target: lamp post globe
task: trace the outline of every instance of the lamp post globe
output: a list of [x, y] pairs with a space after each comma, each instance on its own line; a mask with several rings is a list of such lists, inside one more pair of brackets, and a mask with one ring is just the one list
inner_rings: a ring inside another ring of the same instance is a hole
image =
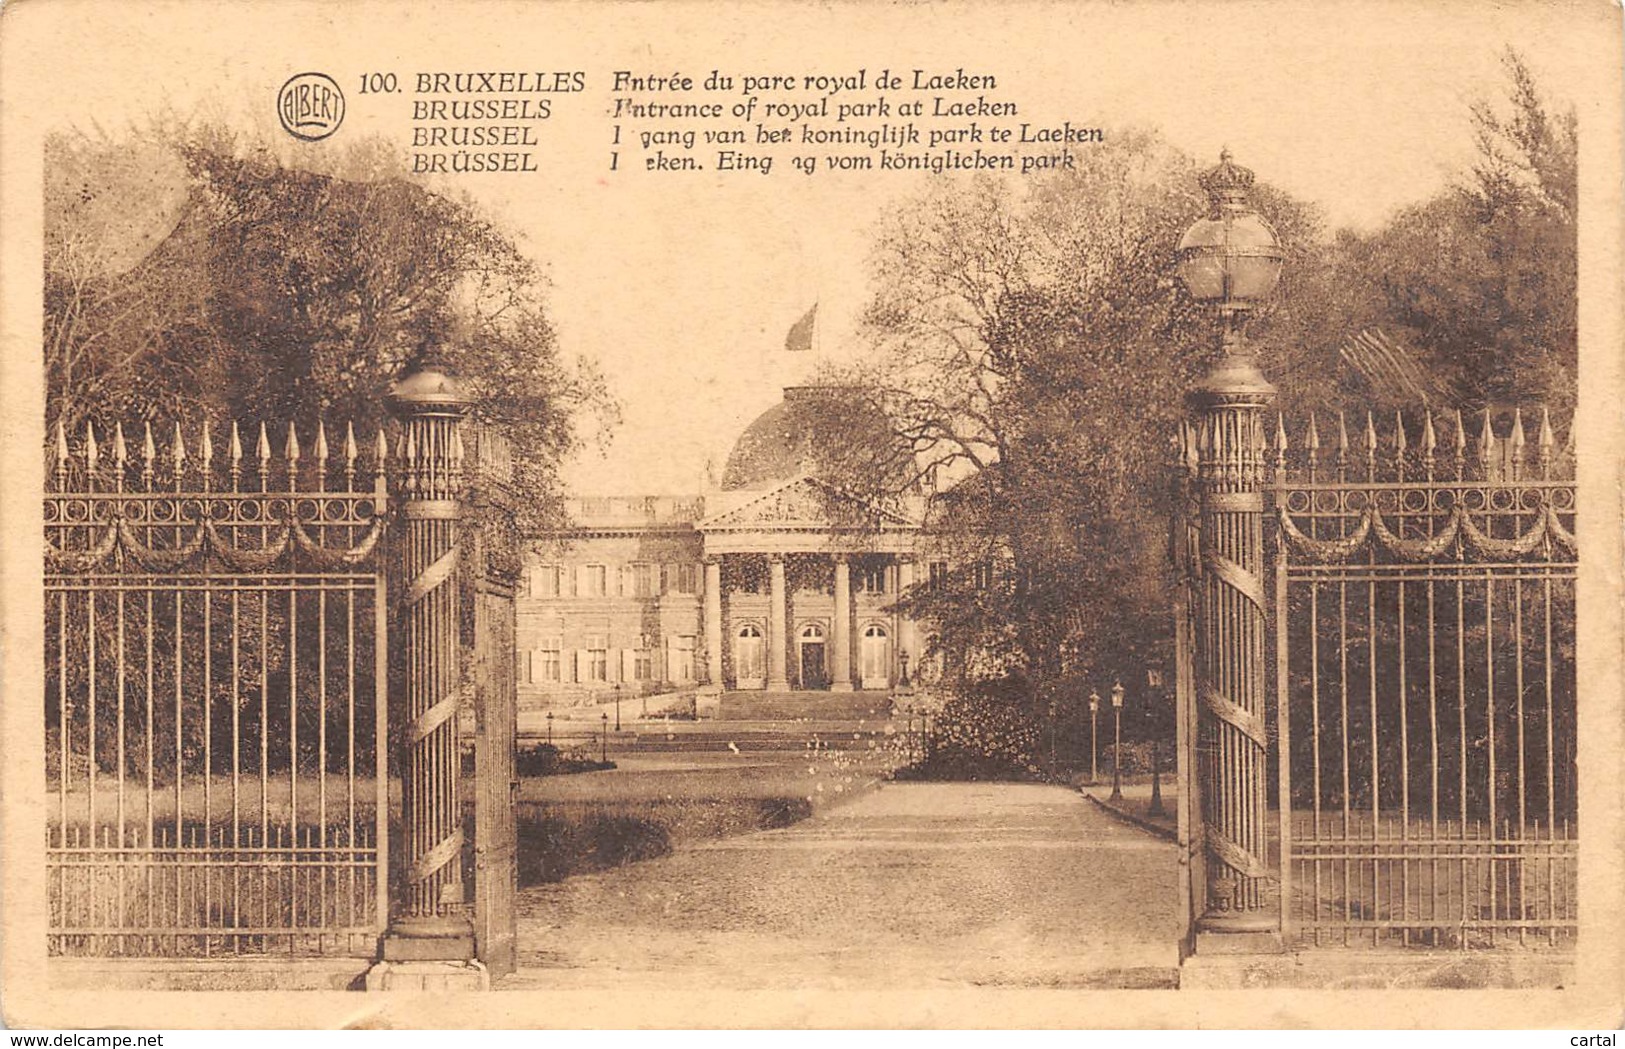
[[1279, 280], [1285, 256], [1272, 229], [1248, 204], [1248, 195], [1255, 177], [1251, 170], [1234, 163], [1227, 148], [1222, 152], [1219, 164], [1198, 179], [1210, 198], [1210, 211], [1187, 229], [1176, 250], [1176, 266], [1179, 277], [1193, 298], [1216, 307], [1227, 320], [1227, 327], [1270, 295]]
[[1274, 395], [1274, 387], [1265, 379], [1244, 336], [1244, 318], [1270, 295], [1280, 278], [1285, 256], [1272, 229], [1251, 207], [1247, 197], [1255, 179], [1252, 171], [1234, 163], [1228, 150], [1222, 152], [1219, 164], [1198, 178], [1210, 200], [1210, 211], [1187, 228], [1175, 253], [1176, 272], [1189, 295], [1219, 314], [1221, 358], [1195, 391], [1199, 397], [1232, 395], [1241, 392], [1267, 399]]

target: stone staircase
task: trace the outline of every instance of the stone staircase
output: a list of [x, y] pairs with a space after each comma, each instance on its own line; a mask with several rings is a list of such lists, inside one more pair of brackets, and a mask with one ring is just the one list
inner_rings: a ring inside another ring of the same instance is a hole
[[883, 719], [889, 717], [891, 709], [891, 693], [884, 691], [829, 692], [825, 691], [730, 691], [722, 694], [719, 721], [792, 721], [804, 719], [841, 722]]
[[753, 722], [707, 722], [683, 731], [663, 732], [640, 726], [634, 738], [622, 743], [611, 737], [610, 756], [615, 754], [721, 752], [743, 753], [807, 751], [811, 742], [824, 750], [871, 750], [873, 741], [886, 738], [886, 722], [779, 721], [781, 722]]

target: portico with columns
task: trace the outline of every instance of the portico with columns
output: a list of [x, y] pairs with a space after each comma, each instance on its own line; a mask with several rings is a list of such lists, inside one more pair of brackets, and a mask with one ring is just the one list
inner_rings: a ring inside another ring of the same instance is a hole
[[903, 507], [879, 509], [865, 505], [806, 475], [763, 491], [740, 492], [724, 507], [697, 523], [705, 558], [704, 637], [708, 686], [714, 690], [847, 691], [893, 688], [904, 680], [904, 663], [918, 658], [917, 628], [911, 618], [892, 608], [915, 579], [914, 562], [920, 523]]
[[900, 493], [867, 501], [825, 479], [815, 466], [822, 437], [812, 425], [824, 408], [814, 387], [793, 387], [740, 434], [722, 474], [691, 495], [582, 496], [566, 499], [569, 527], [532, 537], [517, 603], [519, 700], [530, 708], [593, 705], [620, 697], [695, 696], [698, 711], [716, 713], [722, 692], [742, 692], [736, 711], [750, 708], [750, 694], [890, 691], [918, 674], [923, 632], [894, 606], [925, 569], [916, 570], [916, 557], [930, 557], [921, 542], [926, 496], [902, 483]]

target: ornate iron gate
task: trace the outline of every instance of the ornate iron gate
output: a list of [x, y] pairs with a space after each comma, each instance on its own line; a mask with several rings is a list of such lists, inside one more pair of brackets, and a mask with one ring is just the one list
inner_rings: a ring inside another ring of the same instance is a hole
[[386, 809], [386, 601], [380, 544], [387, 506], [382, 435], [365, 458], [348, 427], [336, 456], [321, 425], [305, 450], [292, 426], [276, 456], [264, 424], [246, 452], [234, 423], [220, 452], [207, 426], [188, 447], [178, 426], [162, 451], [149, 425], [133, 455], [120, 425], [104, 450], [89, 425], [75, 450], [59, 426], [44, 506], [45, 548], [49, 951], [63, 955], [373, 954], [388, 913], [387, 845], [380, 814]]
[[511, 973], [517, 966], [517, 853], [515, 807], [519, 782], [515, 765], [517, 693], [515, 588], [521, 569], [511, 465], [506, 444], [488, 432], [476, 431], [470, 513], [476, 525], [467, 542], [464, 607], [472, 609], [470, 649], [473, 653], [472, 681], [474, 704], [474, 825], [472, 867], [475, 946], [478, 957], [493, 977]]
[[1206, 897], [1206, 862], [1201, 803], [1201, 786], [1194, 761], [1197, 712], [1194, 666], [1196, 641], [1192, 611], [1196, 597], [1194, 564], [1199, 533], [1194, 507], [1187, 507], [1173, 529], [1173, 558], [1178, 576], [1174, 596], [1175, 683], [1177, 776], [1176, 807], [1176, 839], [1180, 866], [1178, 892], [1182, 923], [1179, 947], [1181, 960], [1195, 951], [1198, 918]]
[[1399, 415], [1386, 442], [1369, 413], [1356, 449], [1341, 415], [1327, 454], [1313, 418], [1295, 445], [1278, 415], [1271, 435], [1263, 417], [1275, 396], [1241, 322], [1274, 288], [1284, 256], [1273, 232], [1247, 202], [1254, 176], [1225, 154], [1200, 180], [1211, 208], [1185, 231], [1175, 259], [1186, 291], [1220, 315], [1220, 355], [1191, 393], [1192, 416], [1176, 437], [1180, 508], [1174, 526], [1182, 838], [1190, 865], [1187, 946], [1209, 933], [1231, 950], [1298, 944], [1488, 945], [1567, 942], [1577, 929], [1574, 432], [1561, 452], [1545, 411], [1531, 445], [1519, 410], [1485, 412], [1475, 441], [1457, 412], [1442, 444], [1431, 411], [1409, 422]]
[[1274, 515], [1268, 535], [1272, 558], [1282, 932], [1299, 943], [1475, 946], [1567, 940], [1576, 929], [1575, 606], [1573, 445], [1560, 450], [1544, 412], [1532, 446], [1516, 411], [1497, 434], [1488, 412], [1474, 439], [1457, 413], [1441, 444], [1432, 419], [1400, 420], [1383, 440], [1369, 415], [1356, 450], [1341, 418], [1327, 454], [1312, 419], [1295, 446], [1279, 422], [1272, 449]]

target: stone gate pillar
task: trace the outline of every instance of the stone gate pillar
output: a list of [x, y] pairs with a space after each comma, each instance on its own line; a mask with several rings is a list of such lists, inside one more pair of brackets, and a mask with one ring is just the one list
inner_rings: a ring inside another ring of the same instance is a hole
[[1267, 734], [1265, 726], [1266, 634], [1262, 536], [1263, 520], [1262, 468], [1264, 461], [1262, 412], [1275, 393], [1249, 357], [1227, 357], [1192, 396], [1200, 417], [1199, 430], [1202, 557], [1197, 639], [1198, 752], [1208, 877], [1207, 896], [1199, 926], [1208, 931], [1267, 931], [1275, 928], [1277, 915], [1266, 893], [1274, 872], [1267, 865]]
[[1275, 876], [1267, 857], [1266, 611], [1263, 578], [1263, 474], [1265, 442], [1262, 415], [1275, 396], [1243, 334], [1243, 318], [1274, 289], [1284, 258], [1273, 232], [1248, 203], [1254, 173], [1233, 163], [1227, 150], [1200, 180], [1210, 199], [1210, 211], [1187, 230], [1178, 248], [1178, 273], [1192, 297], [1213, 307], [1222, 319], [1221, 356], [1190, 397], [1197, 427], [1200, 558], [1196, 602], [1195, 692], [1197, 703], [1195, 746], [1206, 875], [1205, 897], [1197, 906], [1199, 931], [1271, 933], [1279, 920], [1270, 891]]
[[433, 364], [409, 372], [392, 390], [388, 404], [403, 424], [400, 493], [402, 579], [396, 627], [404, 669], [399, 736], [402, 789], [401, 830], [404, 863], [384, 945], [385, 961], [450, 961], [474, 958], [473, 927], [466, 911], [462, 873], [463, 829], [458, 781], [460, 769], [457, 714], [462, 655], [457, 573], [463, 489], [463, 449], [460, 427], [470, 403], [453, 379]]

